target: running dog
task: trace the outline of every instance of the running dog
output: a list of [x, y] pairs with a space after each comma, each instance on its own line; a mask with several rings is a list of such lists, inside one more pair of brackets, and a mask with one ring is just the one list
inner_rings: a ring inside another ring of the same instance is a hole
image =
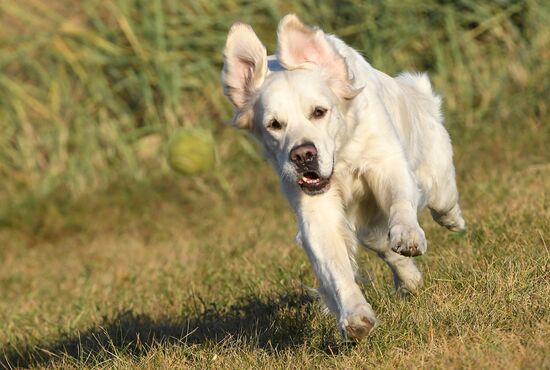
[[319, 282], [319, 292], [330, 311], [336, 315], [342, 336], [347, 340], [362, 340], [379, 324], [375, 315], [357, 283], [354, 256], [358, 244], [376, 252], [391, 267], [397, 292], [401, 294], [411, 293], [420, 288], [422, 277], [412, 258], [426, 253], [427, 244], [424, 232], [418, 223], [417, 214], [428, 206], [435, 221], [454, 232], [466, 228], [459, 205], [450, 138], [443, 124], [440, 97], [434, 93], [426, 74], [403, 73], [393, 78], [374, 68], [356, 51], [335, 36], [305, 25], [292, 13], [280, 21], [277, 33], [278, 42], [276, 55], [268, 57], [265, 48], [249, 25], [237, 23], [230, 28], [225, 47], [222, 83], [226, 95], [235, 107], [235, 114], [231, 124], [237, 128], [247, 130], [256, 139], [279, 176], [282, 189], [297, 216], [299, 232], [297, 238], [307, 254]]

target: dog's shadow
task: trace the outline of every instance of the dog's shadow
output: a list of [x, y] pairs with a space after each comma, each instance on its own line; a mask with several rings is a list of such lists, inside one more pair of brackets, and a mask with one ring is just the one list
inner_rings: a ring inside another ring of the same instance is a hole
[[116, 317], [77, 335], [60, 338], [54, 342], [44, 343], [25, 349], [13, 347], [4, 349], [0, 361], [0, 368], [26, 367], [30, 365], [44, 365], [58, 358], [69, 356], [77, 361], [88, 358], [113, 357], [118, 353], [129, 353], [136, 356], [143, 355], [154, 346], [158, 344], [191, 345], [228, 343], [233, 342], [237, 345], [253, 346], [271, 352], [299, 347], [312, 338], [313, 332], [321, 330], [322, 339], [316, 347], [325, 352], [333, 354], [337, 351], [338, 345], [333, 332], [335, 328], [321, 325], [314, 329], [313, 320], [318, 309], [315, 299], [310, 297], [305, 291], [295, 293], [263, 298], [251, 296], [240, 299], [239, 303], [228, 308], [218, 309], [215, 304], [207, 305], [200, 301], [200, 313], [178, 319], [164, 319], [156, 320], [147, 315], [137, 314], [130, 310], [119, 313]]

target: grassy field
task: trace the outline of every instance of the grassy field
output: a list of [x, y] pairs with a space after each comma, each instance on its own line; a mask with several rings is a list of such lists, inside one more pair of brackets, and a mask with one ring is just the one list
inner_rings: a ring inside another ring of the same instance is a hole
[[[452, 5], [444, 1], [283, 1], [201, 0], [185, 2], [177, 0], [59, 1], [20, 0], [0, 2], [0, 239], [0, 367], [69, 368], [424, 368], [549, 369], [550, 361], [550, 4], [542, 1], [459, 2]], [[333, 318], [324, 314], [306, 288], [317, 285], [304, 253], [293, 243], [295, 220], [279, 191], [277, 180], [246, 136], [223, 125], [232, 114], [218, 83], [225, 32], [235, 19], [251, 23], [272, 53], [279, 17], [292, 11], [309, 22], [342, 36], [377, 68], [393, 74], [405, 69], [429, 71], [436, 89], [443, 95], [447, 125], [453, 139], [462, 207], [470, 229], [464, 235], [448, 234], [423, 214], [421, 221], [429, 241], [428, 253], [417, 261], [425, 274], [425, 286], [416, 296], [402, 300], [394, 295], [389, 270], [375, 257], [362, 251], [358, 261], [368, 280], [363, 287], [382, 324], [365, 342], [352, 346], [340, 342]], [[165, 162], [165, 143], [179, 126], [211, 129], [217, 144], [217, 167], [209, 173], [191, 178], [171, 173]]]

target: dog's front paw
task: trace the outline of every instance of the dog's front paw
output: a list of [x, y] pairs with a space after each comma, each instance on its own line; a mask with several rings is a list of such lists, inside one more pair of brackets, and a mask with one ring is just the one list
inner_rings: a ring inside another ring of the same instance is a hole
[[424, 232], [419, 226], [399, 225], [399, 224], [391, 227], [389, 234], [390, 246], [393, 251], [404, 256], [412, 257], [419, 256], [425, 253], [427, 249], [427, 243]]
[[350, 342], [356, 342], [360, 341], [369, 335], [378, 325], [378, 321], [370, 305], [366, 305], [358, 308], [341, 320], [340, 325], [340, 330], [344, 340]]

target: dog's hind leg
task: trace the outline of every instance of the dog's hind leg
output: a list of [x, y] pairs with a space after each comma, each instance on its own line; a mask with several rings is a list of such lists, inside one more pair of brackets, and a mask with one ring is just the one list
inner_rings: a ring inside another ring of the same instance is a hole
[[431, 212], [432, 218], [439, 224], [452, 231], [460, 231], [465, 230], [466, 226], [458, 203], [459, 199], [459, 195], [456, 183], [455, 170], [452, 155], [452, 148], [448, 134], [441, 125], [437, 124], [433, 127], [440, 130], [440, 137], [433, 140], [432, 146], [423, 166], [416, 173], [418, 182], [424, 190], [427, 197], [427, 205]]
[[422, 275], [415, 263], [414, 258], [404, 256], [397, 253], [391, 249], [387, 235], [387, 227], [383, 221], [376, 226], [370, 225], [367, 233], [358, 236], [361, 242], [364, 247], [377, 253], [377, 255], [385, 261], [392, 271], [395, 288], [397, 295], [404, 296], [414, 292], [422, 286]]
[[462, 231], [466, 229], [466, 225], [461, 213], [461, 211], [458, 202], [448, 210], [444, 211], [439, 210], [430, 207], [430, 211], [433, 219], [439, 224], [454, 232]]
[[431, 197], [430, 201], [428, 205], [433, 219], [439, 224], [452, 231], [462, 231], [466, 229], [466, 225], [458, 202], [458, 192], [455, 180], [454, 172], [454, 168], [451, 164], [446, 172], [446, 175], [437, 182], [437, 186]]
[[413, 258], [409, 257], [406, 257], [392, 251], [388, 244], [388, 248], [382, 252], [378, 252], [378, 255], [385, 261], [392, 271], [396, 293], [401, 296], [405, 296], [418, 290], [422, 285], [422, 275], [415, 263]]

